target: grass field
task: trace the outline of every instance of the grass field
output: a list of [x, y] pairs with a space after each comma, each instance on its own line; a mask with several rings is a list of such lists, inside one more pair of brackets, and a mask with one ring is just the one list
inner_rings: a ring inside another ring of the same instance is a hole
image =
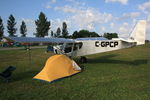
[[84, 70], [80, 73], [71, 77], [61, 80], [51, 84], [46, 82], [31, 79], [39, 72], [40, 72], [44, 65], [47, 58], [54, 54], [48, 53], [46, 54], [44, 49], [31, 49], [31, 60], [29, 59], [29, 55], [28, 51], [22, 50], [14, 50], [0, 51], [0, 72], [4, 70], [7, 66], [12, 65], [17, 67], [13, 74], [11, 83], [6, 83], [0, 80], [0, 100], [150, 100], [150, 43], [145, 45], [116, 51], [88, 56], [88, 63], [80, 65]]

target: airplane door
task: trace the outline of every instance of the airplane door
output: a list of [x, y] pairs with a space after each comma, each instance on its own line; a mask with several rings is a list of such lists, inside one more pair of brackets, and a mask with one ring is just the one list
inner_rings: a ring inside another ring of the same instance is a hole
[[78, 56], [78, 55], [81, 51], [81, 49], [83, 45], [83, 43], [81, 42], [77, 42], [79, 43], [74, 43], [72, 52], [72, 56], [75, 56], [73, 57], [77, 56]]
[[73, 43], [66, 43], [64, 50], [64, 53], [68, 55], [68, 56], [72, 56], [72, 53]]

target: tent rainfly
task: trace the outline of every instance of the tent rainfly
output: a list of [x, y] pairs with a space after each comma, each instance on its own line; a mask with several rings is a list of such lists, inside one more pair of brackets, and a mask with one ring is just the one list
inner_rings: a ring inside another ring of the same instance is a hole
[[45, 65], [41, 72], [37, 74], [34, 78], [34, 79], [45, 80], [43, 81], [53, 82], [59, 79], [73, 75], [80, 72], [81, 70], [81, 68], [74, 62], [76, 61], [71, 60], [71, 59], [64, 55], [55, 55], [51, 57], [47, 60]]

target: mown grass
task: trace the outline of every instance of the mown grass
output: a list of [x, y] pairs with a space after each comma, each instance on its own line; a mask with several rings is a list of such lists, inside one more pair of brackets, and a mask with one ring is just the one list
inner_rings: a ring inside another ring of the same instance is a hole
[[115, 51], [88, 56], [88, 63], [80, 65], [84, 70], [80, 73], [71, 77], [61, 80], [51, 84], [46, 82], [31, 79], [43, 68], [47, 58], [54, 54], [50, 53], [45, 53], [45, 49], [35, 49], [31, 50], [31, 59], [29, 59], [29, 52], [24, 50], [14, 50], [0, 51], [0, 71], [3, 71], [7, 66], [12, 65], [17, 67], [12, 76], [12, 80], [10, 83], [6, 83], [0, 80], [0, 100], [150, 100], [150, 44], [146, 44], [146, 45]]

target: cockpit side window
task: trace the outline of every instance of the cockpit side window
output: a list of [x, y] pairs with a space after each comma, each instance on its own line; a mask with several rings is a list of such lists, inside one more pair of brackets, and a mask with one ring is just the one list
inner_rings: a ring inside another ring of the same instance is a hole
[[[73, 43], [67, 43], [65, 47], [64, 52], [67, 53], [71, 52], [72, 50]], [[75, 43], [73, 49], [73, 51], [75, 51], [82, 48], [83, 43], [81, 42], [77, 43]]]
[[73, 43], [67, 43], [65, 49], [64, 48], [65, 53], [68, 53], [72, 51], [72, 47]]

